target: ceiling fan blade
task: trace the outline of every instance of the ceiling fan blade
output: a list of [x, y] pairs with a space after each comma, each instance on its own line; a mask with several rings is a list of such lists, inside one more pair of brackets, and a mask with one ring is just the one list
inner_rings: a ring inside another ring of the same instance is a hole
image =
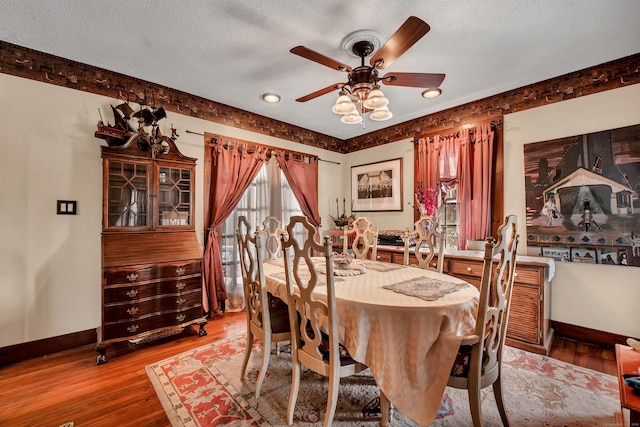
[[303, 46], [298, 46], [291, 49], [290, 52], [297, 55], [315, 62], [333, 69], [339, 71], [351, 72], [352, 68], [349, 66], [332, 59], [312, 50], [307, 48]]
[[[430, 30], [430, 26], [422, 20], [414, 16], [410, 16], [402, 25], [373, 56], [370, 61], [371, 66], [379, 69], [383, 69], [387, 67], [412, 46]], [[378, 61], [382, 62], [375, 66]]]
[[389, 73], [380, 79], [385, 85], [389, 85], [427, 88], [435, 88], [439, 87], [445, 78], [445, 74], [429, 73], [407, 73], [400, 72], [396, 73]]
[[300, 98], [296, 99], [297, 102], [305, 102], [315, 98], [339, 89], [340, 89], [345, 86], [345, 83], [337, 83], [319, 90]]

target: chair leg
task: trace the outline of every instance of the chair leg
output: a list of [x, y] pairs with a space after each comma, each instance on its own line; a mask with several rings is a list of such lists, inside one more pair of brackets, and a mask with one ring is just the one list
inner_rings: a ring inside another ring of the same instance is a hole
[[294, 359], [292, 369], [292, 384], [288, 406], [287, 415], [287, 419], [288, 425], [293, 425], [294, 413], [295, 407], [299, 390], [300, 379], [301, 371], [300, 363]]
[[468, 395], [471, 414], [474, 427], [482, 427], [483, 425], [482, 417], [481, 398], [481, 392], [480, 387], [479, 380], [474, 381], [468, 381]]
[[262, 361], [259, 373], [259, 376], [257, 380], [256, 385], [255, 396], [257, 400], [260, 396], [261, 387], [265, 378], [270, 358], [271, 344], [271, 338], [268, 334], [264, 334], [267, 335], [263, 337], [262, 348]]
[[391, 420], [392, 413], [391, 412], [391, 404], [385, 394], [380, 389], [380, 408], [381, 412], [380, 427], [388, 427]]
[[509, 422], [507, 414], [504, 403], [503, 395], [502, 390], [502, 377], [501, 374], [493, 384], [493, 389], [496, 402], [502, 421], [504, 427], [509, 427]]
[[335, 414], [337, 403], [339, 391], [340, 379], [339, 375], [329, 375], [329, 389], [328, 396], [327, 405], [323, 427], [329, 427], [332, 425]]
[[247, 333], [247, 337], [245, 353], [241, 368], [241, 377], [242, 379], [245, 375], [246, 370], [248, 362], [249, 361], [252, 350], [254, 337], [250, 330], [248, 330]]

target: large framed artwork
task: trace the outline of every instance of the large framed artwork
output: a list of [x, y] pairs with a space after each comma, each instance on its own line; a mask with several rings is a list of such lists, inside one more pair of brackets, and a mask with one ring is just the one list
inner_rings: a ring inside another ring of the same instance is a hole
[[402, 158], [398, 158], [391, 160], [355, 166], [351, 166], [351, 180], [352, 212], [383, 211], [402, 211]]
[[562, 262], [605, 264], [627, 266], [640, 266], [640, 124], [631, 126], [524, 145], [527, 238], [528, 254], [550, 256]]

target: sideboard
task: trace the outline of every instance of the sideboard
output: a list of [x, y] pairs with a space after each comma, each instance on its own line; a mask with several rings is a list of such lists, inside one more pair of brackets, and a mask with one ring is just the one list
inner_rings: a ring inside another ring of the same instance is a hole
[[[506, 341], [508, 345], [536, 353], [548, 355], [553, 341], [554, 332], [550, 325], [550, 316], [551, 298], [550, 287], [555, 271], [555, 262], [552, 258], [517, 255], [516, 272], [510, 310]], [[483, 263], [483, 251], [444, 250], [443, 272], [466, 281], [477, 287], [480, 285]], [[403, 247], [377, 245], [377, 256], [378, 260], [402, 264], [404, 256]], [[414, 255], [410, 255], [410, 264], [418, 264]]]

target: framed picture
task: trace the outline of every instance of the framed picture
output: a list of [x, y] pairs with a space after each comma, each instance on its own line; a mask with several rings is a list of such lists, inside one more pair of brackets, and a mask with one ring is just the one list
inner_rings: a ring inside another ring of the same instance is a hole
[[355, 166], [351, 166], [351, 186], [352, 208], [352, 212], [383, 211], [403, 211], [402, 202], [402, 158], [396, 158], [391, 160]]

